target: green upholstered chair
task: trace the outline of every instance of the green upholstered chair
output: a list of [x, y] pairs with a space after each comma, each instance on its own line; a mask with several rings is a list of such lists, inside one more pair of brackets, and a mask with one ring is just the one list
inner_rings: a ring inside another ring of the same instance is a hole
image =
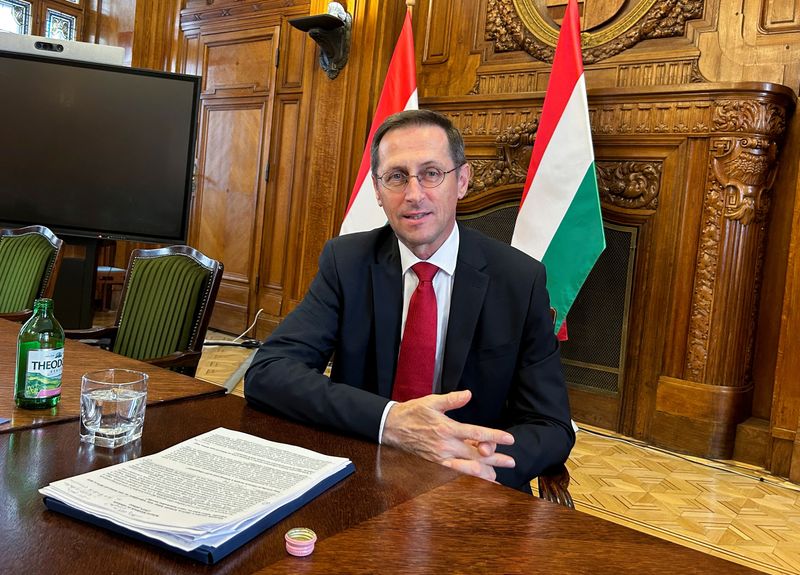
[[61, 261], [63, 241], [54, 235], [52, 231], [45, 227], [37, 225], [14, 229], [0, 229], [0, 318], [18, 321], [25, 321], [31, 316], [34, 300], [38, 298], [51, 298], [53, 293], [57, 276]]
[[113, 352], [192, 375], [196, 370], [222, 274], [223, 265], [188, 246], [173, 246], [160, 249], [134, 250], [131, 254], [123, 286], [115, 325], [84, 330], [67, 330], [66, 337], [102, 342]]

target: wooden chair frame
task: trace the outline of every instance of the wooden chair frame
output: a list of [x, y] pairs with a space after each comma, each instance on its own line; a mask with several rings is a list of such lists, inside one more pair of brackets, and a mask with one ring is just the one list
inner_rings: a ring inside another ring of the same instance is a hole
[[203, 345], [221, 280], [224, 267], [222, 263], [208, 257], [191, 247], [181, 245], [155, 249], [138, 249], [131, 252], [126, 272], [114, 325], [105, 327], [77, 330], [66, 330], [66, 336], [72, 339], [81, 339], [91, 343], [103, 345], [107, 342], [109, 349], [113, 346], [123, 316], [128, 289], [134, 264], [137, 260], [145, 258], [151, 259], [168, 256], [185, 255], [209, 271], [209, 277], [205, 284], [205, 289], [197, 315], [193, 323], [193, 330], [187, 348], [162, 357], [143, 359], [149, 363], [162, 367], [176, 369], [193, 376], [201, 355]]
[[[31, 225], [26, 227], [11, 229], [0, 229], [0, 237], [17, 236], [28, 234], [38, 234], [45, 238], [55, 250], [54, 254], [50, 257], [37, 292], [37, 298], [52, 298], [54, 291], [63, 255], [63, 241], [54, 234], [49, 228], [39, 225]], [[24, 322], [32, 316], [33, 309], [26, 309], [13, 312], [0, 313], [0, 318], [13, 321]]]

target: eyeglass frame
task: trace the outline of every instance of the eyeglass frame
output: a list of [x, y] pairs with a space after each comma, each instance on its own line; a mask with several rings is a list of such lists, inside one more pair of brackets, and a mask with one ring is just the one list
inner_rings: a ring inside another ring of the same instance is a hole
[[[388, 185], [383, 181], [383, 177], [393, 170], [389, 170], [381, 175], [376, 175], [375, 177], [385, 189], [395, 192], [402, 192], [407, 188], [411, 178], [416, 178], [419, 185], [426, 189], [434, 189], [442, 185], [445, 180], [447, 175], [463, 167], [467, 163], [465, 162], [447, 171], [442, 171], [442, 178], [437, 184], [430, 186], [424, 184], [419, 174], [405, 174], [405, 184], [401, 187], [392, 187]], [[433, 168], [438, 170], [440, 168]]]

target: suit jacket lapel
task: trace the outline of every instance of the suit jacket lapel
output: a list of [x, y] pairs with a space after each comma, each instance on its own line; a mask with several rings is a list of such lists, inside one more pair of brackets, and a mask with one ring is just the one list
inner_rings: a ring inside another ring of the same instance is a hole
[[374, 319], [378, 393], [384, 397], [390, 397], [396, 366], [396, 361], [399, 345], [402, 316], [402, 279], [400, 258], [396, 238], [393, 233], [389, 233], [386, 240], [378, 248], [376, 262], [371, 265], [373, 306]]
[[489, 276], [482, 271], [486, 265], [486, 260], [476, 236], [462, 226], [459, 226], [460, 235], [458, 256], [453, 288], [444, 353], [442, 375], [442, 392], [446, 393], [457, 389], [464, 367], [489, 283]]

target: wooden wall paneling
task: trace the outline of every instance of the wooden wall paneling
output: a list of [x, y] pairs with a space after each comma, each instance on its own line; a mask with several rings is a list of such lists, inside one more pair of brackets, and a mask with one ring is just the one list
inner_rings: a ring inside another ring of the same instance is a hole
[[[264, 250], [262, 258], [259, 287], [259, 308], [263, 308], [266, 314], [274, 318], [281, 318], [285, 284], [285, 272], [287, 261], [291, 259], [289, 248], [289, 228], [293, 196], [295, 173], [294, 166], [302, 163], [292, 159], [302, 155], [302, 150], [298, 148], [297, 134], [299, 129], [302, 110], [299, 99], [288, 95], [280, 95], [276, 103], [274, 128], [276, 135], [273, 156], [280, 156], [281, 162], [271, 160], [270, 179], [269, 187], [281, 192], [268, 194], [270, 201], [264, 223]], [[273, 326], [278, 324], [278, 319], [274, 319]]]
[[798, 164], [796, 159], [800, 154], [800, 115], [794, 113], [779, 158], [778, 173], [770, 199], [771, 203], [764, 261], [763, 284], [761, 300], [758, 313], [758, 334], [756, 338], [755, 357], [753, 368], [754, 394], [752, 409], [752, 416], [768, 421], [771, 413], [775, 380], [782, 311], [789, 275], [787, 268], [792, 230], [792, 216], [796, 199], [795, 187], [798, 175]]
[[[792, 223], [788, 254], [785, 295], [782, 307], [775, 375], [775, 382], [771, 416], [771, 426], [772, 444], [769, 451], [770, 468], [775, 473], [790, 477], [793, 481], [800, 482], [800, 452], [797, 447], [800, 442], [798, 431], [800, 424], [800, 353], [798, 353], [798, 343], [800, 339], [800, 204], [797, 192], [798, 184], [795, 183], [794, 204], [791, 210]], [[793, 169], [797, 170], [796, 160]]]
[[211, 324], [215, 328], [227, 331], [241, 331], [247, 324], [250, 290], [250, 281], [255, 279], [251, 269], [255, 254], [255, 216], [262, 190], [263, 175], [259, 156], [252, 152], [261, 148], [261, 133], [267, 117], [264, 101], [242, 102], [222, 99], [203, 102], [201, 109], [200, 173], [193, 219], [198, 222], [196, 234], [191, 242], [204, 253], [223, 262], [225, 269]]
[[134, 67], [148, 68], [158, 70], [175, 71], [175, 49], [178, 41], [180, 16], [183, 0], [141, 0], [136, 2], [135, 25], [131, 62]]
[[126, 66], [131, 64], [133, 42], [136, 18], [136, 0], [91, 0], [86, 3], [84, 37], [84, 41], [122, 47], [126, 50], [123, 62]]
[[271, 138], [272, 115], [276, 77], [275, 56], [279, 38], [279, 26], [267, 25], [232, 31], [218, 30], [200, 33], [202, 82], [200, 122], [198, 145], [198, 177], [192, 215], [192, 242], [199, 250], [224, 263], [225, 269], [211, 323], [211, 327], [231, 332], [241, 332], [246, 326], [251, 314], [251, 299], [256, 292], [258, 268], [261, 255], [262, 226], [265, 198], [265, 175]]
[[334, 215], [339, 208], [338, 203], [347, 195], [343, 191], [345, 179], [342, 175], [344, 160], [340, 137], [346, 128], [344, 117], [345, 106], [341, 105], [346, 95], [344, 82], [336, 84], [343, 74], [348, 74], [346, 67], [334, 81], [329, 80], [323, 71], [316, 69], [313, 79], [312, 91], [316, 104], [312, 104], [309, 113], [309, 132], [303, 164], [306, 168], [306, 186], [303, 205], [302, 226], [300, 232], [301, 250], [296, 268], [298, 292], [292, 294], [298, 303], [317, 271], [317, 258], [325, 242], [336, 233]]
[[[691, 301], [696, 264], [697, 247], [701, 230], [701, 217], [705, 184], [707, 175], [708, 141], [704, 138], [689, 138], [683, 143], [671, 165], [664, 165], [665, 184], [672, 190], [671, 194], [679, 204], [680, 217], [671, 240], [677, 245], [674, 267], [669, 280], [671, 284], [670, 297], [671, 329], [666, 337], [662, 370], [664, 374], [673, 377], [683, 377], [688, 343], [686, 336], [691, 320]], [[686, 178], [681, 178], [679, 174], [686, 174]]]
[[420, 64], [417, 71], [418, 85], [420, 97], [466, 94], [472, 89], [475, 79], [475, 71], [481, 60], [479, 47], [475, 46], [475, 22], [480, 19], [480, 0], [467, 0], [463, 2], [445, 2], [438, 0], [417, 1], [414, 23], [415, 46]]
[[800, 32], [800, 4], [795, 0], [764, 0], [761, 4], [761, 16], [759, 20], [759, 26], [762, 31], [766, 33], [795, 32]]
[[[685, 138], [668, 138], [661, 136], [650, 142], [649, 147], [659, 146], [649, 156], [660, 163], [661, 175], [658, 197], [650, 204], [651, 215], [646, 209], [638, 215], [639, 227], [628, 340], [629, 350], [626, 355], [625, 378], [622, 400], [622, 410], [617, 430], [641, 438], [649, 438], [656, 400], [658, 378], [671, 362], [669, 343], [679, 337], [681, 327], [686, 324], [686, 292], [695, 268], [687, 264], [684, 252], [691, 249], [694, 233], [691, 218], [683, 211], [692, 200], [692, 181], [688, 159], [694, 150]], [[638, 147], [647, 148], [645, 137], [636, 144], [635, 138], [623, 151], [628, 159], [638, 159]], [[612, 222], [635, 224], [636, 220], [620, 220], [618, 215], [606, 210]]]
[[[791, 382], [800, 380], [800, 373], [792, 352], [781, 354], [783, 333], [795, 319], [786, 310], [797, 284], [797, 269], [789, 266], [792, 242], [792, 234], [796, 232], [796, 214], [798, 163], [800, 152], [800, 116], [794, 114], [779, 161], [779, 171], [774, 188], [764, 263], [764, 279], [759, 313], [753, 371], [754, 389], [751, 419], [745, 422], [737, 429], [736, 448], [737, 459], [770, 468], [776, 474], [788, 475], [791, 465], [784, 456], [794, 458], [786, 448], [774, 454], [772, 449], [784, 440], [777, 438], [772, 440], [772, 428], [777, 433], [782, 428], [791, 427], [792, 414], [787, 414], [784, 408], [799, 400]], [[799, 409], [796, 402], [793, 409]]]
[[180, 41], [176, 56], [179, 64], [179, 72], [194, 75], [201, 75], [202, 57], [201, 51], [203, 48], [200, 39], [200, 35], [199, 31], [195, 30], [187, 33], [182, 32]]
[[754, 0], [743, 2], [739, 0], [706, 0], [707, 25], [698, 31], [693, 40], [700, 50], [699, 69], [705, 77], [712, 81], [767, 81], [783, 83], [796, 90], [800, 76], [800, 30], [792, 23], [795, 19], [799, 9], [798, 0]]
[[[307, 151], [310, 144], [312, 95], [310, 86], [318, 67], [318, 55], [314, 44], [306, 34], [292, 28], [284, 20], [282, 37], [284, 44], [281, 66], [291, 67], [292, 71], [284, 74], [275, 114], [276, 130], [273, 137], [276, 143], [285, 138], [285, 143], [275, 144], [273, 165], [277, 170], [276, 177], [270, 184], [269, 193], [274, 196], [268, 207], [265, 229], [275, 220], [285, 217], [283, 236], [274, 233], [272, 241], [278, 242], [284, 249], [270, 247], [264, 251], [261, 264], [262, 276], [269, 284], [259, 286], [259, 309], [280, 308], [276, 315], [260, 314], [256, 327], [258, 337], [266, 337], [280, 321], [300, 300], [297, 294], [303, 249], [302, 239], [308, 188]], [[280, 275], [280, 287], [276, 282]]]
[[450, 57], [450, 46], [453, 12], [458, 8], [451, 3], [445, 2], [426, 2], [422, 8], [421, 16], [417, 21], [419, 26], [423, 21], [425, 30], [422, 51], [422, 64], [439, 64], [447, 62]]
[[282, 93], [286, 91], [302, 91], [303, 81], [306, 63], [307, 41], [307, 34], [295, 28], [288, 24], [288, 19], [284, 16], [281, 23], [281, 56], [282, 62], [279, 66], [279, 79], [278, 92]]
[[291, 267], [297, 247], [290, 232], [293, 228], [293, 203], [305, 192], [300, 186], [303, 179], [301, 170], [296, 169], [303, 163], [302, 158], [305, 146], [306, 113], [303, 103], [304, 71], [307, 63], [306, 34], [290, 26], [284, 16], [281, 23], [280, 62], [278, 68], [278, 81], [273, 119], [272, 137], [274, 144], [270, 150], [270, 176], [268, 181], [263, 229], [263, 247], [259, 270], [257, 292], [257, 302], [250, 315], [260, 309], [264, 312], [259, 318], [256, 333], [261, 337], [272, 331], [284, 315], [283, 306], [288, 288], [287, 279], [291, 277]]
[[[660, 169], [658, 193], [647, 205], [637, 210], [614, 210], [612, 206], [604, 208], [604, 215], [610, 222], [636, 226], [639, 230], [636, 252], [629, 324], [628, 344], [619, 418], [614, 429], [641, 438], [649, 437], [657, 389], [657, 381], [669, 359], [669, 347], [667, 343], [676, 337], [685, 315], [681, 309], [681, 289], [686, 289], [686, 278], [691, 277], [692, 269], [684, 265], [681, 256], [687, 242], [692, 242], [692, 228], [683, 211], [691, 195], [686, 193], [691, 183], [686, 157], [692, 151], [683, 138], [660, 138], [653, 141], [639, 136], [623, 143], [616, 137], [617, 155], [628, 161], [653, 161]], [[601, 135], [597, 142], [601, 146], [604, 139]]]

